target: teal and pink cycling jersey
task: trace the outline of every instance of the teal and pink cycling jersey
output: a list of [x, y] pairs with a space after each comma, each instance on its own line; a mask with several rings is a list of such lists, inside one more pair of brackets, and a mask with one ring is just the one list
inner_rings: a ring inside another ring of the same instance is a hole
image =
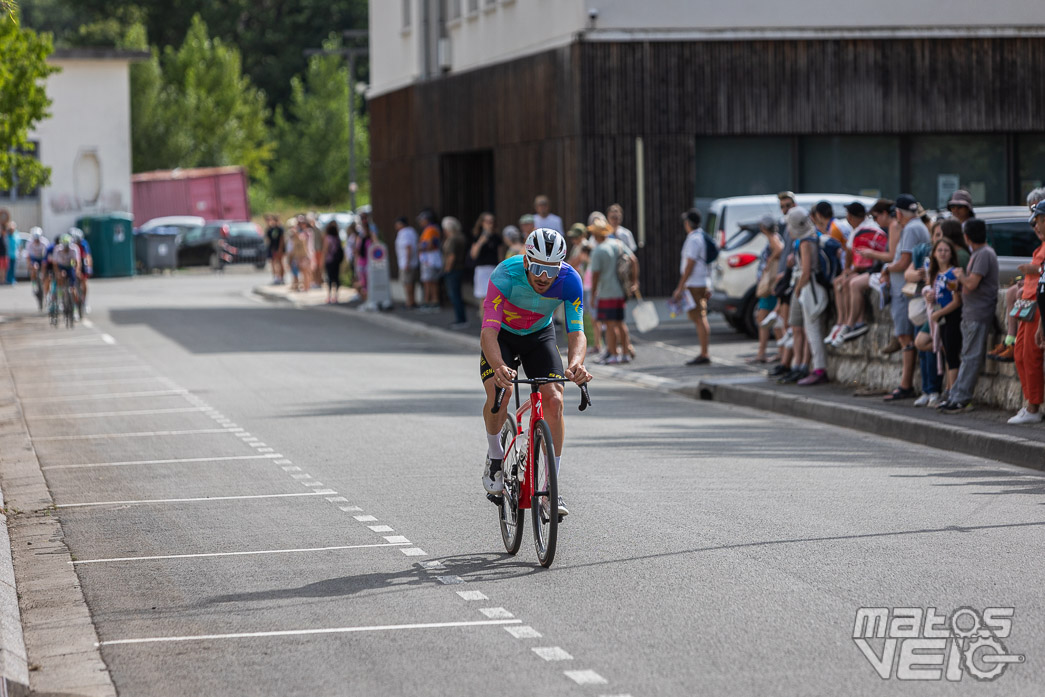
[[574, 268], [562, 263], [560, 273], [546, 292], [542, 294], [537, 293], [529, 283], [524, 265], [524, 257], [520, 255], [505, 260], [498, 265], [491, 276], [485, 300], [482, 327], [501, 329], [520, 335], [532, 334], [549, 326], [552, 320], [552, 314], [561, 302], [565, 307], [567, 333], [583, 330], [583, 290], [581, 278]]

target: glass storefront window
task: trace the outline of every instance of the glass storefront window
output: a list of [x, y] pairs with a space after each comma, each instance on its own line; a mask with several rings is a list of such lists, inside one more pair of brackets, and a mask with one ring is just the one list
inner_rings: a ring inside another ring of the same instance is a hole
[[1021, 134], [1016, 137], [1016, 156], [1019, 168], [1018, 172], [1021, 202], [1026, 200], [1026, 196], [1031, 190], [1041, 187], [1045, 181], [1045, 134]]
[[696, 142], [696, 196], [701, 199], [710, 199], [733, 196], [764, 194], [773, 194], [792, 187], [792, 155], [791, 138], [784, 137], [697, 137]]
[[802, 138], [800, 144], [801, 180], [800, 191], [808, 193], [840, 193], [869, 196], [876, 198], [884, 196], [894, 197], [900, 188], [900, 138], [895, 136], [812, 136]]
[[1004, 135], [929, 135], [910, 137], [910, 162], [911, 192], [926, 209], [944, 208], [951, 193], [957, 188], [965, 189], [971, 194], [974, 205], [1008, 205], [1006, 144]]

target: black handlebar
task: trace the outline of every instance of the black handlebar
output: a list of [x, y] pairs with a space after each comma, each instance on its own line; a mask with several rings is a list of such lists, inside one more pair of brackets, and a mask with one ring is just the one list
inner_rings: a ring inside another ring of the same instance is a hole
[[[573, 381], [563, 378], [546, 378], [524, 379], [516, 377], [512, 382], [517, 388], [519, 384], [529, 384], [533, 386], [533, 391], [536, 392], [538, 387], [543, 384], [562, 383], [568, 383]], [[579, 411], [583, 411], [592, 404], [589, 394], [587, 384], [580, 385], [581, 395], [581, 399], [579, 407]], [[495, 414], [499, 412], [506, 392], [505, 388], [498, 387], [495, 391], [495, 401], [494, 405], [491, 409], [491, 413]]]

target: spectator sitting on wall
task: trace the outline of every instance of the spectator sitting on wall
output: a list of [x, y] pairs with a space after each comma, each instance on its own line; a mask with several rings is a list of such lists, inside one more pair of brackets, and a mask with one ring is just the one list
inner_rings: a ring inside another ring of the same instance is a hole
[[994, 324], [999, 285], [998, 280], [999, 271], [997, 257], [993, 249], [987, 245], [986, 225], [981, 219], [972, 218], [963, 225], [966, 241], [972, 252], [966, 271], [957, 274], [962, 287], [962, 343], [961, 364], [957, 378], [947, 401], [942, 403], [938, 408], [942, 413], [958, 413], [971, 410], [974, 389], [985, 359], [984, 355], [988, 335]]
[[893, 321], [894, 333], [902, 352], [902, 367], [900, 385], [884, 401], [897, 401], [914, 398], [913, 377], [916, 357], [913, 342], [915, 329], [908, 316], [909, 296], [904, 293], [904, 272], [910, 266], [914, 249], [917, 245], [930, 240], [930, 233], [918, 215], [920, 208], [915, 198], [908, 194], [901, 194], [896, 201], [896, 217], [901, 229], [900, 237], [893, 260], [884, 266], [881, 276], [883, 286], [888, 284], [890, 295], [890, 309]]
[[408, 222], [406, 216], [398, 216], [394, 223], [396, 231], [395, 247], [399, 271], [399, 279], [403, 286], [405, 301], [405, 308], [409, 310], [416, 308], [416, 284], [418, 280], [419, 264], [418, 251], [419, 237], [417, 232]]
[[[810, 215], [820, 238], [829, 237], [838, 242], [844, 252], [844, 257], [838, 260], [844, 273], [850, 267], [852, 255], [849, 251], [849, 245], [852, 228], [846, 220], [835, 219], [833, 205], [825, 200], [817, 203]], [[832, 343], [839, 335], [843, 326], [840, 313], [836, 313], [837, 324], [833, 325], [823, 343]]]
[[1040, 319], [1036, 301], [1041, 278], [1045, 276], [1045, 201], [1035, 206], [1030, 219], [1038, 238], [1044, 243], [1034, 251], [1031, 262], [1019, 265], [1018, 270], [1025, 275], [1021, 294], [1013, 312], [1019, 320], [1015, 348], [1015, 361], [1024, 397], [1028, 404], [1007, 422], [1011, 424], [1039, 423], [1043, 418], [1040, 409], [1045, 390], [1045, 377], [1042, 348], [1036, 338], [1039, 333]]
[[637, 244], [633, 234], [630, 230], [622, 225], [623, 217], [623, 209], [620, 204], [615, 203], [610, 205], [606, 212], [610, 231], [610, 237], [621, 241], [626, 247], [634, 253], [637, 249]]
[[[564, 232], [562, 218], [550, 212], [550, 201], [547, 196], [542, 194], [536, 197], [534, 203], [535, 213], [533, 216], [533, 221], [534, 228], [547, 228], [556, 230], [561, 236]], [[528, 236], [529, 232], [524, 230], [524, 240]]]
[[887, 245], [887, 235], [869, 216], [864, 204], [858, 201], [854, 201], [846, 206], [846, 220], [852, 231], [847, 246], [846, 265], [842, 273], [834, 281], [835, 303], [839, 326], [838, 330], [829, 336], [826, 342], [837, 348], [847, 341], [855, 339], [867, 332], [869, 327], [863, 321], [865, 294], [872, 272], [877, 262], [872, 258], [861, 253], [865, 249], [879, 246], [884, 252]]

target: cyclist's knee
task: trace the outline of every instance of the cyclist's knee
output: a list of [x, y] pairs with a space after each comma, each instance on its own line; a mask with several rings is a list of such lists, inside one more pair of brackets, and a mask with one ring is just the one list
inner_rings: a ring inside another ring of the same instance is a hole
[[563, 412], [563, 407], [564, 401], [561, 387], [554, 385], [549, 387], [558, 388], [549, 390], [542, 395], [542, 399], [546, 415], [551, 418], [559, 418]]

